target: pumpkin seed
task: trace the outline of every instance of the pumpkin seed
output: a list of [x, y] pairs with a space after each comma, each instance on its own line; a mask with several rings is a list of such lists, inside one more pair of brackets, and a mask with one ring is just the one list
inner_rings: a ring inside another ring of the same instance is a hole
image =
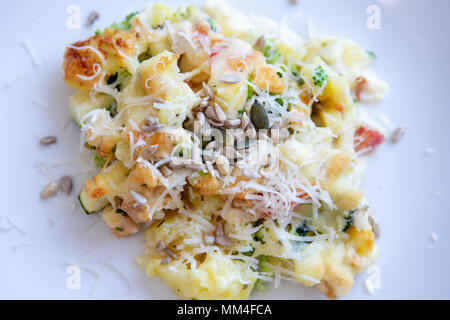
[[250, 113], [251, 119], [252, 122], [256, 129], [268, 129], [269, 127], [269, 118], [267, 113], [262, 104], [257, 100], [256, 99], [253, 105], [252, 105]]

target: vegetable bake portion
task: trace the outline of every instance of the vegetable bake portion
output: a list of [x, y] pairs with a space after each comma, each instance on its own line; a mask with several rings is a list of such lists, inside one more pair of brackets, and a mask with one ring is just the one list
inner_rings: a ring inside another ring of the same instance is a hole
[[127, 16], [124, 20], [66, 48], [63, 65], [66, 83], [77, 91], [70, 99], [70, 112], [82, 135], [81, 146], [92, 151], [99, 173], [87, 182], [79, 194], [80, 203], [87, 214], [101, 212], [104, 222], [117, 238], [132, 235], [145, 227], [145, 252], [137, 261], [149, 276], [159, 276], [183, 299], [247, 299], [254, 288], [262, 290], [272, 282], [276, 288], [282, 278], [308, 286], [314, 286], [329, 298], [342, 297], [351, 289], [355, 275], [375, 261], [377, 225], [359, 186], [364, 168], [364, 156], [374, 151], [384, 140], [384, 134], [375, 126], [363, 121], [359, 111], [360, 105], [381, 99], [387, 86], [369, 70], [374, 56], [349, 40], [329, 38], [302, 39], [291, 31], [265, 18], [250, 18], [218, 1], [208, 1], [202, 9], [192, 6], [184, 6], [176, 10], [159, 3]]

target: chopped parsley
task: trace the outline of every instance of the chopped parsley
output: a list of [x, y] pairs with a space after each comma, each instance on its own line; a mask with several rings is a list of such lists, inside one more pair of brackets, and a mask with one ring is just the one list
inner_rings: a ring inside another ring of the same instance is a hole
[[284, 102], [282, 98], [279, 97], [274, 100], [281, 106], [284, 106]]
[[366, 51], [369, 56], [372, 60], [375, 60], [377, 57], [375, 53], [371, 51], [368, 50]]
[[278, 71], [277, 74], [280, 78], [283, 78], [283, 74], [282, 73]]
[[350, 211], [348, 215], [345, 218], [346, 225], [345, 226], [343, 230], [343, 232], [344, 232], [350, 228], [353, 224], [354, 220], [354, 211], [352, 211], [354, 210]]
[[116, 227], [115, 229], [120, 232], [123, 232], [124, 230], [124, 229], [120, 227]]
[[111, 28], [114, 28], [122, 30], [127, 30], [131, 29], [131, 22], [130, 24], [131, 19], [139, 13], [140, 12], [134, 12], [129, 14], [128, 14], [125, 19], [125, 20], [119, 23], [114, 22], [111, 26]]
[[261, 279], [257, 279], [257, 280], [254, 285], [254, 289], [257, 290], [262, 291], [266, 291], [265, 285], [263, 281]]
[[98, 167], [103, 168], [106, 162], [106, 159], [99, 157], [96, 153], [94, 160], [95, 165]]
[[217, 30], [217, 26], [215, 22], [210, 18], [207, 19], [207, 20], [209, 24], [211, 31], [216, 32]]
[[314, 85], [321, 87], [322, 86], [324, 82], [328, 80], [328, 76], [322, 66], [319, 66], [314, 69], [315, 73], [315, 74], [312, 78], [314, 82]]
[[[247, 90], [248, 88], [248, 93], [247, 100], [250, 100], [254, 95], [254, 91], [252, 86], [250, 85], [248, 85]], [[253, 79], [251, 77], [250, 79], [249, 77], [248, 82], [253, 83]]]
[[280, 51], [276, 48], [275, 49], [273, 42], [275, 41], [272, 39], [266, 39], [266, 43], [264, 47], [261, 50], [268, 64], [274, 64], [278, 61], [281, 56], [281, 55]]
[[127, 213], [123, 210], [119, 208], [118, 207], [115, 211], [115, 213], [120, 214], [124, 214]]
[[158, 229], [165, 221], [166, 220], [162, 220], [157, 226]]
[[313, 232], [313, 228], [309, 225], [305, 223], [302, 223], [297, 227], [295, 231], [298, 235], [302, 237], [307, 236], [312, 230]]
[[305, 83], [302, 77], [301, 78], [301, 73], [300, 69], [296, 65], [292, 65], [291, 70], [292, 75], [297, 81], [299, 85], [303, 85]]

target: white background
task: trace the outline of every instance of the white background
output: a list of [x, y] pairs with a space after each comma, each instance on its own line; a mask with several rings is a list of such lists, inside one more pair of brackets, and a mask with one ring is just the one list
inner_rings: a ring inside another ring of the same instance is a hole
[[[142, 252], [142, 234], [116, 241], [101, 221], [93, 226], [100, 216], [85, 216], [75, 199], [75, 194], [82, 186], [81, 168], [77, 163], [61, 164], [79, 157], [79, 135], [77, 127], [71, 122], [62, 130], [68, 118], [68, 96], [71, 92], [64, 84], [61, 66], [64, 46], [87, 37], [93, 33], [83, 25], [91, 10], [98, 10], [101, 16], [92, 29], [102, 28], [122, 19], [126, 13], [144, 7], [145, 1], [78, 1], [45, 1], [17, 0], [0, 2], [0, 36], [2, 40], [0, 58], [0, 115], [2, 122], [0, 129], [1, 204], [0, 223], [0, 298], [63, 299], [97, 298], [128, 299], [148, 299], [177, 298], [160, 279], [148, 279], [135, 263], [135, 257]], [[407, 125], [407, 133], [397, 145], [386, 143], [370, 161], [370, 168], [362, 185], [381, 225], [380, 257], [377, 263], [381, 271], [381, 288], [372, 297], [366, 293], [363, 284], [368, 274], [358, 276], [353, 289], [347, 298], [360, 299], [383, 298], [450, 298], [449, 217], [449, 126], [450, 114], [448, 80], [450, 64], [447, 58], [450, 51], [449, 32], [450, 1], [409, 1], [395, 0], [363, 1], [301, 0], [298, 6], [289, 5], [288, 0], [273, 1], [229, 1], [240, 9], [280, 20], [283, 15], [293, 16], [301, 10], [302, 18], [292, 25], [293, 30], [302, 31], [307, 17], [312, 20], [315, 34], [330, 34], [354, 39], [364, 48], [374, 51], [378, 58], [373, 66], [378, 74], [390, 83], [390, 90], [383, 105], [366, 107], [389, 117], [393, 127]], [[50, 180], [35, 167], [39, 160], [48, 164], [50, 174], [56, 177], [66, 174], [77, 176], [72, 197], [61, 195], [54, 199], [43, 201], [39, 199], [39, 192]], [[254, 298], [322, 299], [321, 295], [314, 290], [288, 283], [277, 290], [269, 289], [266, 294], [256, 293]], [[66, 268], [71, 262], [82, 265], [81, 291], [71, 291], [66, 288]], [[81, 30], [66, 30], [67, 6], [77, 4], [81, 9], [83, 26]], [[381, 30], [368, 30], [366, 26], [366, 9], [371, 3], [381, 7]], [[39, 146], [38, 138], [50, 134], [59, 136], [58, 144], [47, 148]], [[41, 62], [38, 68], [34, 66], [22, 43], [27, 38]], [[8, 227], [7, 215], [25, 232]], [[431, 231], [437, 234], [439, 242], [431, 241]], [[433, 153], [426, 155], [426, 148], [432, 148]], [[40, 106], [36, 101], [42, 101], [48, 108]], [[182, 1], [164, 1], [173, 5]]]

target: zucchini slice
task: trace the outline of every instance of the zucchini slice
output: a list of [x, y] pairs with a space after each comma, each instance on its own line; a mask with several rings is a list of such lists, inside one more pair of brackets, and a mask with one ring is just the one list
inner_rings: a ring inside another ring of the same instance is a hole
[[91, 99], [89, 93], [81, 93], [72, 95], [69, 99], [70, 111], [71, 117], [77, 126], [81, 128], [81, 121], [86, 114], [95, 109], [106, 108], [112, 105], [114, 99], [111, 97], [103, 94], [96, 97], [96, 102], [99, 104], [95, 104]]
[[83, 190], [79, 193], [78, 198], [80, 203], [86, 214], [89, 215], [100, 211], [105, 208], [108, 204], [108, 200], [105, 198], [97, 199], [93, 199], [86, 194], [84, 190]]

